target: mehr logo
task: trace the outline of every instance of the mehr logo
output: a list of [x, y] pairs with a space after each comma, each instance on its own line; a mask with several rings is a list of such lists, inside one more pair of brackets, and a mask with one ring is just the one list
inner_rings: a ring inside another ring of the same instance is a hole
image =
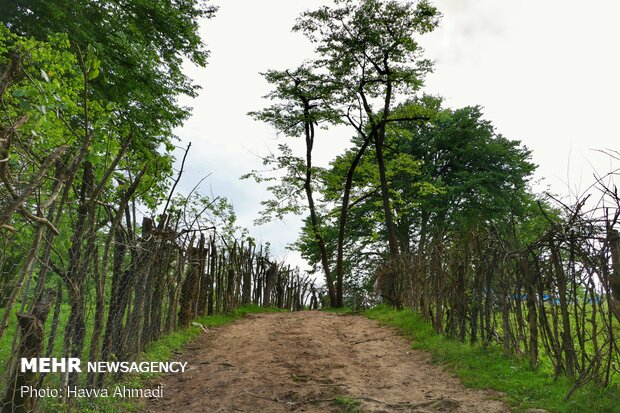
[[81, 372], [80, 365], [80, 358], [33, 358], [29, 359], [25, 358], [21, 358], [21, 372], [41, 372], [45, 373], [66, 372]]

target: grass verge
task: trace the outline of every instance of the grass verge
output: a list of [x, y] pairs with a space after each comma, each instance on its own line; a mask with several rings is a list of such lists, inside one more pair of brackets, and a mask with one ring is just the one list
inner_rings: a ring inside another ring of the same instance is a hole
[[510, 404], [514, 411], [523, 412], [530, 408], [539, 408], [558, 413], [620, 413], [620, 387], [613, 385], [605, 389], [589, 384], [578, 389], [568, 401], [563, 401], [572, 386], [571, 382], [563, 377], [554, 382], [552, 375], [539, 371], [531, 371], [526, 364], [503, 356], [500, 349], [494, 346], [486, 347], [459, 342], [435, 333], [431, 326], [417, 314], [410, 310], [395, 310], [384, 306], [380, 306], [363, 312], [367, 317], [397, 328], [408, 338], [412, 340], [412, 348], [427, 351], [433, 356], [433, 362], [444, 362], [454, 370], [466, 386], [474, 388], [492, 389], [505, 393]]

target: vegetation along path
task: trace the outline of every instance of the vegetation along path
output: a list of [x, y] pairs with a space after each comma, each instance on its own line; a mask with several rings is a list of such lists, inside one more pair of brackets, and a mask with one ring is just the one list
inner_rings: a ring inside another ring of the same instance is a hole
[[207, 332], [188, 346], [181, 358], [189, 362], [190, 372], [163, 377], [164, 397], [150, 402], [147, 408], [148, 412], [288, 412], [292, 411], [309, 412], [509, 412], [507, 406], [498, 399], [496, 392], [466, 389], [452, 374], [431, 362], [426, 353], [411, 349], [407, 341], [395, 331], [363, 317], [313, 311], [289, 313], [255, 314], [215, 331]]

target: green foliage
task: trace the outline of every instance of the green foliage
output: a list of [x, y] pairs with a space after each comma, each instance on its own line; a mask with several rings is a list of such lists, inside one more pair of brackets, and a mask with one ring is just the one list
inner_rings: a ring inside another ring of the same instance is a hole
[[326, 76], [315, 73], [312, 67], [307, 64], [291, 70], [280, 71], [272, 70], [262, 74], [269, 84], [274, 85], [274, 90], [264, 97], [276, 103], [259, 111], [253, 111], [248, 114], [254, 118], [272, 125], [278, 132], [290, 137], [303, 137], [306, 124], [324, 125], [341, 123], [342, 114], [334, 107], [333, 96], [335, 89], [334, 85], [326, 81]]
[[499, 347], [472, 345], [451, 340], [435, 333], [432, 327], [417, 314], [409, 310], [398, 311], [381, 306], [365, 311], [365, 315], [382, 323], [396, 327], [412, 340], [412, 348], [431, 352], [434, 361], [445, 363], [456, 372], [466, 386], [475, 388], [492, 389], [505, 393], [508, 401], [516, 411], [523, 411], [529, 408], [542, 408], [551, 412], [564, 413], [594, 412], [605, 413], [620, 411], [620, 390], [615, 384], [606, 390], [591, 384], [580, 388], [567, 402], [563, 399], [574, 384], [562, 377], [555, 382], [551, 374], [530, 371], [525, 364], [503, 356]]
[[[391, 123], [387, 129], [385, 159], [386, 173], [398, 236], [403, 251], [412, 251], [423, 247], [433, 233], [450, 234], [464, 234], [476, 227], [501, 228], [512, 221], [519, 228], [515, 234], [523, 239], [537, 235], [536, 230], [549, 225], [540, 213], [536, 200], [528, 191], [528, 180], [535, 167], [530, 160], [531, 152], [517, 142], [496, 134], [492, 123], [483, 119], [480, 107], [470, 107], [454, 110], [442, 108], [441, 98], [423, 96], [395, 109], [394, 116], [422, 113], [429, 117], [427, 121], [404, 121]], [[387, 237], [377, 163], [374, 148], [369, 148], [357, 167], [353, 176], [345, 248], [345, 268], [347, 275], [347, 288], [350, 298], [358, 295], [370, 298], [373, 293], [374, 268], [385, 258]], [[329, 168], [319, 173], [320, 190], [326, 203], [332, 209], [322, 214], [326, 224], [323, 234], [327, 244], [332, 251], [336, 249], [337, 227], [338, 202], [342, 194], [342, 183], [356, 152], [354, 148], [334, 158]], [[319, 257], [306, 224], [296, 245], [304, 257], [314, 264], [318, 263]]]
[[[180, 2], [134, 0], [119, 2], [113, 1], [79, 2], [68, 0], [44, 0], [24, 1], [11, 2], [0, 9], [0, 22], [3, 29], [9, 28], [14, 35], [30, 41], [50, 42], [58, 36], [65, 42], [60, 49], [65, 51], [66, 58], [60, 61], [83, 74], [84, 88], [88, 95], [88, 107], [91, 125], [79, 124], [80, 119], [76, 117], [68, 121], [73, 130], [93, 127], [95, 135], [86, 159], [94, 164], [113, 159], [113, 148], [107, 144], [115, 140], [119, 142], [130, 139], [128, 151], [119, 168], [120, 179], [126, 179], [131, 172], [148, 164], [148, 171], [137, 192], [149, 208], [153, 209], [168, 187], [173, 158], [169, 154], [173, 149], [173, 128], [178, 127], [189, 115], [189, 110], [176, 104], [179, 95], [195, 96], [197, 88], [181, 70], [184, 57], [201, 66], [205, 64], [208, 54], [198, 32], [199, 20], [214, 15], [216, 8], [200, 0], [191, 0]], [[32, 106], [49, 114], [53, 98], [47, 102], [30, 102], [23, 99], [31, 96], [25, 88], [17, 92], [24, 107]], [[56, 77], [67, 69], [51, 67], [35, 70], [54, 87]], [[62, 105], [75, 106], [84, 98], [62, 99]], [[47, 130], [36, 130], [38, 135], [48, 137]], [[66, 140], [68, 134], [65, 128], [59, 134]], [[62, 87], [63, 94], [76, 89]], [[106, 112], [105, 118], [96, 112]], [[81, 102], [82, 111], [87, 102]]]
[[[423, 74], [431, 70], [431, 61], [421, 58], [422, 50], [414, 39], [414, 34], [432, 31], [438, 24], [440, 16], [436, 9], [425, 1], [415, 3], [403, 3], [395, 1], [366, 0], [359, 2], [351, 0], [335, 1], [335, 7], [324, 6], [314, 11], [307, 11], [299, 17], [293, 30], [300, 31], [316, 44], [316, 50], [319, 56], [316, 63], [334, 78], [331, 81], [341, 86], [342, 101], [350, 103], [357, 100], [354, 96], [359, 92], [358, 85], [371, 98], [381, 97], [385, 92], [386, 81], [392, 82], [399, 91], [406, 94], [421, 87]], [[380, 110], [372, 110], [376, 115]]]
[[[269, 182], [267, 189], [272, 194], [272, 198], [261, 201], [263, 209], [259, 218], [254, 223], [260, 225], [270, 221], [274, 218], [282, 219], [288, 214], [302, 214], [308, 206], [304, 204], [305, 163], [302, 158], [294, 155], [290, 147], [286, 144], [278, 144], [278, 154], [273, 153], [263, 158], [263, 164], [269, 168], [267, 171], [259, 171], [255, 170], [242, 176], [241, 179], [253, 179], [258, 183]], [[312, 169], [316, 171], [317, 167]]]
[[[208, 54], [198, 33], [199, 19], [212, 17], [216, 9], [201, 1], [193, 0], [178, 2], [133, 0], [119, 3], [114, 1], [78, 2], [67, 0], [18, 0], [5, 5], [0, 12], [0, 21], [20, 35], [42, 39], [52, 33], [66, 33], [77, 49], [85, 50], [90, 47], [97, 52], [101, 61], [100, 66], [93, 66], [89, 74], [94, 80], [97, 76], [102, 77], [98, 91], [107, 100], [122, 103], [123, 110], [119, 110], [119, 114], [146, 120], [155, 113], [162, 113], [160, 132], [174, 125], [186, 115], [186, 109], [176, 107], [175, 97], [179, 94], [194, 94], [196, 89], [182, 72], [182, 58], [186, 57], [196, 64], [204, 65]], [[155, 123], [148, 121], [149, 132], [154, 132]], [[130, 108], [131, 104], [140, 104], [140, 107]]]
[[343, 413], [359, 413], [360, 411], [361, 402], [359, 400], [343, 396], [335, 397], [334, 404], [340, 407]]
[[495, 133], [494, 128], [490, 122], [482, 118], [481, 107], [466, 107], [458, 110], [440, 110], [434, 120], [426, 123], [405, 123], [391, 133], [388, 142], [422, 162], [421, 177], [423, 181], [430, 183], [442, 191], [426, 194], [418, 194], [418, 199], [423, 211], [438, 217], [448, 226], [473, 226], [478, 219], [491, 220], [521, 213], [521, 206], [526, 193], [528, 179], [535, 167], [529, 160], [531, 152], [517, 141], [509, 140]]
[[8, 123], [24, 116], [28, 119], [22, 127], [24, 138], [43, 152], [48, 151], [61, 145], [74, 143], [76, 137], [63, 132], [62, 120], [68, 121], [79, 112], [79, 96], [81, 89], [81, 75], [77, 65], [77, 58], [70, 50], [70, 44], [66, 35], [59, 34], [51, 35], [45, 42], [17, 35], [0, 25], [0, 68], [7, 68], [11, 61], [18, 59], [23, 75], [17, 77], [9, 86], [3, 98], [5, 104], [2, 117], [2, 123]]

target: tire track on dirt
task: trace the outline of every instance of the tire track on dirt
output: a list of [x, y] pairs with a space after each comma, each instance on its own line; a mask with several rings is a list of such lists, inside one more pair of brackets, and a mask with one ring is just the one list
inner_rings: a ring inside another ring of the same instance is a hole
[[149, 401], [147, 412], [291, 412], [342, 412], [347, 410], [337, 401], [350, 400], [359, 405], [360, 411], [377, 413], [398, 412], [434, 413], [438, 412], [487, 413], [510, 412], [505, 404], [497, 400], [498, 392], [470, 390], [464, 387], [455, 376], [439, 366], [431, 364], [429, 356], [423, 352], [412, 350], [407, 341], [395, 331], [363, 317], [338, 315], [324, 312], [302, 312], [249, 315], [233, 324], [205, 333], [192, 343], [180, 358], [189, 363], [188, 373], [163, 376], [164, 395], [162, 399]]

